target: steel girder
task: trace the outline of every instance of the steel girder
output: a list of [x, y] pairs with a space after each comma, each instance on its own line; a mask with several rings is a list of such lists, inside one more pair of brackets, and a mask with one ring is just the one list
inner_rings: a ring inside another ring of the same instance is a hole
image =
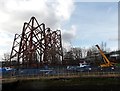
[[38, 22], [35, 17], [32, 17], [28, 23], [25, 22], [23, 27], [22, 34], [18, 35], [19, 34], [15, 34], [15, 35], [11, 52], [10, 59], [11, 63], [13, 60], [17, 60], [17, 66], [18, 68], [22, 67], [25, 68], [38, 67], [42, 64], [50, 65], [55, 64], [53, 65], [61, 64], [63, 57], [62, 47], [61, 36], [61, 31], [59, 30], [53, 31], [49, 28], [46, 28], [44, 23], [40, 24]]

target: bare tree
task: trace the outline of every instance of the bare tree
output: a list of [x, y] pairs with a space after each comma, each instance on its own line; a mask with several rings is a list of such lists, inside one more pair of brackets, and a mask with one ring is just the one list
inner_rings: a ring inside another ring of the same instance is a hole
[[100, 46], [102, 51], [106, 51], [106, 49], [107, 43], [102, 41]]
[[87, 55], [87, 50], [84, 46], [82, 49], [82, 58], [85, 58]]
[[10, 55], [10, 53], [4, 53], [4, 58], [1, 59], [6, 62], [9, 61]]
[[[10, 64], [10, 53], [4, 53], [4, 58], [1, 59], [4, 61], [4, 64], [5, 62], [4, 66], [9, 66]], [[2, 66], [3, 66], [3, 65], [2, 64]]]
[[82, 49], [80, 48], [72, 48], [73, 55], [74, 59], [78, 59], [82, 58]]

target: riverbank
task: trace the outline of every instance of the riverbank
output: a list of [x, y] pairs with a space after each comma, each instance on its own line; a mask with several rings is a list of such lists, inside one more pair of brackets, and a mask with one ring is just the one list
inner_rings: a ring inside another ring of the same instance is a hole
[[100, 91], [119, 91], [120, 89], [120, 79], [119, 77], [113, 78], [115, 77], [75, 77], [71, 78], [57, 78], [43, 79], [39, 79], [19, 80], [12, 82], [2, 84], [2, 91], [51, 91], [55, 90], [53, 91], [59, 90], [63, 91], [65, 90], [69, 91], [67, 90], [88, 91], [97, 91], [95, 90]]

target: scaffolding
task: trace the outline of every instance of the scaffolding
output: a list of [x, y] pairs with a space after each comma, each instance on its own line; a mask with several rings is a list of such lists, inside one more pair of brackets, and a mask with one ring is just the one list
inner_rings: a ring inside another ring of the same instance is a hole
[[[30, 68], [39, 67], [41, 65], [57, 65], [62, 64], [63, 56], [62, 44], [61, 39], [61, 31], [59, 30], [53, 31], [49, 28], [46, 28], [44, 23], [40, 24], [38, 22], [35, 17], [32, 17], [28, 23], [26, 21], [23, 26], [22, 34], [15, 34], [15, 35], [11, 52], [10, 57], [10, 62], [11, 64], [13, 60], [16, 60], [17, 62], [17, 67], [20, 68], [20, 67], [25, 68]], [[15, 65], [10, 64], [13, 66]]]

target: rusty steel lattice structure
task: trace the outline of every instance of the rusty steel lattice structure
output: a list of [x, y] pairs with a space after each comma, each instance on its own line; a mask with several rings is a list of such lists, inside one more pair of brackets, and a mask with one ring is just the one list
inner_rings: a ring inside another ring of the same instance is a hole
[[12, 66], [15, 66], [13, 65], [12, 65], [12, 61], [17, 60], [17, 67], [29, 68], [38, 67], [41, 65], [58, 65], [62, 64], [63, 57], [63, 53], [61, 39], [61, 31], [59, 30], [53, 31], [49, 28], [46, 28], [44, 23], [40, 24], [38, 22], [35, 17], [32, 17], [28, 23], [25, 22], [23, 27], [22, 34], [15, 34], [14, 40], [13, 43], [12, 50], [10, 56], [10, 60]]

